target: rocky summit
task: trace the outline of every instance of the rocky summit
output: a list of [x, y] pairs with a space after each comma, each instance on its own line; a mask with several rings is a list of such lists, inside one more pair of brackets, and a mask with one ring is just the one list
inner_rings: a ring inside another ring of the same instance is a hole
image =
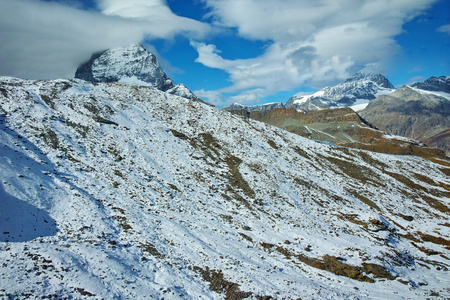
[[75, 74], [75, 78], [82, 79], [94, 83], [102, 83], [119, 82], [151, 87], [190, 99], [200, 100], [183, 84], [176, 85], [166, 74], [160, 66], [155, 56], [144, 48], [142, 45], [131, 45], [127, 47], [120, 47], [107, 50], [93, 54], [89, 60], [78, 68]]
[[418, 89], [430, 91], [441, 92], [450, 93], [450, 76], [446, 76], [434, 77], [434, 76], [422, 82], [419, 82], [412, 84], [412, 87], [418, 88]]
[[151, 86], [164, 91], [174, 87], [176, 85], [166, 75], [157, 61], [156, 57], [140, 45], [130, 45], [132, 46], [111, 49], [93, 54], [90, 60], [80, 66], [75, 73], [75, 78], [81, 79], [95, 83], [104, 82], [128, 82]]
[[311, 140], [275, 127], [150, 87], [117, 82], [96, 84], [78, 79], [34, 81], [0, 77], [0, 299], [244, 299], [403, 299], [450, 298], [450, 238], [450, 168], [444, 158], [437, 163], [414, 156], [395, 156], [336, 146]]

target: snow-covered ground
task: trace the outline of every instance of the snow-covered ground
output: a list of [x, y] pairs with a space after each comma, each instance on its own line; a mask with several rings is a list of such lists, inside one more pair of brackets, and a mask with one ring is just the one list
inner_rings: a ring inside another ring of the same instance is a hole
[[267, 296], [282, 299], [417, 299], [450, 297], [449, 202], [450, 168], [420, 158], [379, 154], [318, 143], [256, 121], [244, 119], [213, 107], [146, 87], [123, 84], [92, 84], [78, 80], [32, 81], [0, 77], [0, 298], [28, 298], [181, 299], [213, 299]]
[[355, 111], [355, 112], [359, 112], [365, 109], [369, 103], [370, 101], [371, 100], [359, 99], [357, 100], [356, 100], [354, 105], [353, 105], [349, 107]]

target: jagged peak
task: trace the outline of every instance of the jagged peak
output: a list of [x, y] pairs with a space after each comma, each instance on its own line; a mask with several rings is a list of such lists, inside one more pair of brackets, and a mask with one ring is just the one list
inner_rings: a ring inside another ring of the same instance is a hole
[[176, 95], [193, 100], [199, 100], [185, 85], [176, 85], [165, 73], [159, 64], [155, 55], [150, 52], [141, 44], [131, 44], [131, 45], [113, 48], [96, 53], [91, 56], [90, 60], [80, 66], [76, 71], [75, 78], [83, 79], [94, 83], [107, 82], [119, 82], [152, 87]]
[[147, 50], [140, 44], [132, 44], [127, 46], [113, 48], [93, 54], [90, 60], [80, 66], [76, 71], [75, 78], [83, 79], [94, 83], [107, 82], [123, 82], [151, 86], [161, 90], [165, 91], [175, 86], [174, 82], [167, 76], [160, 66], [155, 56]]
[[367, 80], [372, 81], [385, 88], [395, 89], [395, 88], [386, 77], [380, 74], [370, 73], [369, 73], [361, 71], [354, 74], [349, 78], [345, 81], [345, 83], [349, 82]]
[[450, 93], [450, 76], [441, 76], [437, 77], [433, 76], [421, 82], [417, 82], [411, 85], [413, 87], [424, 90], [440, 92]]

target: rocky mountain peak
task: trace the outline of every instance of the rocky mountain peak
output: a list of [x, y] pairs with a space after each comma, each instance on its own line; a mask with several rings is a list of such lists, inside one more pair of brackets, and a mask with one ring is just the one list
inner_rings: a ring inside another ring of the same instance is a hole
[[429, 91], [416, 87], [405, 86], [390, 94], [381, 96], [371, 102], [364, 110], [360, 112], [361, 116], [377, 127], [389, 134], [398, 135], [422, 141], [426, 141], [429, 137], [436, 136], [443, 138], [439, 143], [433, 143], [427, 142], [427, 146], [438, 146], [447, 153], [450, 153], [450, 141], [447, 135], [439, 135], [450, 127], [450, 101], [442, 95], [433, 91]]
[[364, 81], [371, 81], [384, 88], [395, 89], [395, 88], [386, 77], [380, 74], [376, 74], [361, 72], [357, 72], [345, 81], [345, 82]]
[[166, 74], [159, 64], [157, 58], [140, 44], [133, 44], [128, 46], [115, 48], [99, 52], [92, 55], [90, 60], [80, 66], [76, 71], [75, 78], [82, 79], [94, 83], [100, 83], [119, 82], [152, 87], [165, 92], [185, 98], [193, 100], [199, 100], [199, 98], [194, 94], [183, 84], [175, 84]]
[[131, 46], [115, 48], [93, 54], [90, 60], [80, 66], [76, 71], [75, 78], [83, 79], [94, 83], [105, 82], [119, 82], [132, 83], [149, 86], [165, 91], [174, 87], [174, 83], [165, 73], [160, 66], [155, 56], [144, 48], [142, 45], [129, 45]]
[[418, 82], [413, 84], [412, 86], [416, 88], [424, 90], [441, 92], [450, 93], [450, 76], [444, 76], [436, 77], [434, 76], [422, 82]]

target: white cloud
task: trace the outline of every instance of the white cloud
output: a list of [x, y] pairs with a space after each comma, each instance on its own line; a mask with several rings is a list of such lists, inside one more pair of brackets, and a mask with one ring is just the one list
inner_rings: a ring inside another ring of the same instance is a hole
[[[225, 70], [229, 75], [232, 85], [217, 91], [214, 98], [225, 102], [214, 104], [229, 104], [239, 98], [249, 102], [254, 98], [256, 103], [261, 98], [285, 90], [290, 90], [305, 85], [321, 87], [325, 84], [336, 83], [361, 69], [370, 67], [372, 71], [382, 71], [385, 63], [400, 49], [393, 38], [402, 33], [402, 25], [429, 7], [435, 0], [414, 1], [406, 0], [333, 0], [309, 1], [287, 0], [203, 0], [209, 7], [216, 26], [236, 28], [241, 37], [253, 40], [271, 41], [272, 43], [261, 56], [249, 59], [228, 60], [221, 57], [220, 52], [215, 46], [192, 42], [199, 54], [197, 61], [209, 67]], [[218, 94], [228, 92], [239, 93], [238, 96], [225, 100], [224, 96], [220, 98]]]
[[76, 7], [54, 2], [47, 2], [36, 0], [0, 0], [0, 74], [5, 75], [36, 79], [64, 77], [73, 77], [78, 65], [89, 58], [92, 53], [112, 47], [138, 43], [145, 38], [162, 38], [169, 39], [178, 34], [183, 34], [191, 38], [201, 38], [210, 31], [210, 26], [203, 23], [174, 15], [163, 1], [141, 1], [133, 0], [123, 1], [103, 0], [99, 2], [99, 8], [103, 11], [84, 11]]
[[154, 37], [169, 38], [178, 33], [185, 33], [192, 37], [197, 37], [202, 38], [209, 28], [209, 26], [189, 18], [181, 17], [174, 14], [167, 5], [166, 1], [160, 0], [129, 0], [125, 1], [121, 0], [97, 0], [100, 8], [105, 15], [114, 16], [118, 16], [127, 19], [139, 20], [144, 31]]
[[448, 25], [444, 25], [438, 28], [437, 31], [440, 32], [446, 33], [446, 34], [450, 35], [450, 24], [446, 24]]

